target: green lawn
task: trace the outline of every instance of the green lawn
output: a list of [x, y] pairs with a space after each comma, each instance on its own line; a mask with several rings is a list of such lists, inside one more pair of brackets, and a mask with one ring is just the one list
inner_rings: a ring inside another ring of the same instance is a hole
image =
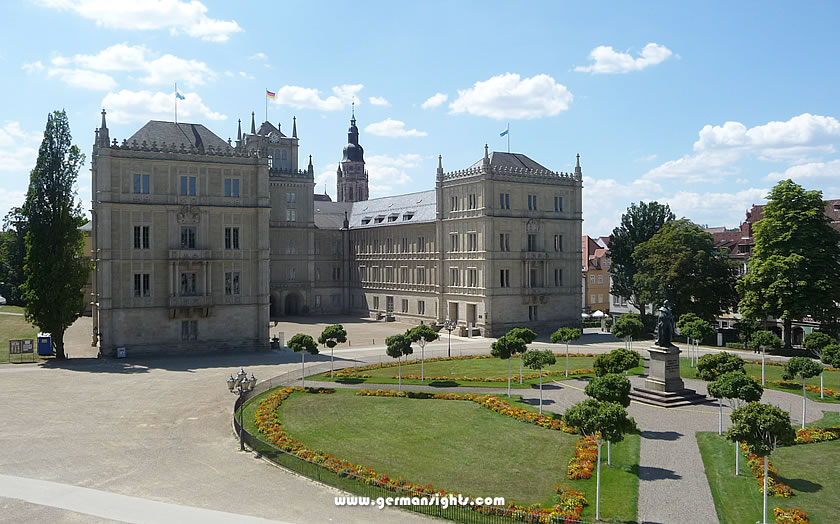
[[[36, 339], [38, 331], [38, 329], [26, 322], [22, 316], [10, 315], [0, 315], [0, 364], [8, 363], [10, 358], [9, 351], [9, 339]], [[27, 354], [23, 355], [11, 355], [12, 362], [22, 361], [27, 362], [32, 360], [32, 354]], [[35, 357], [37, 360], [37, 347], [35, 347]], [[37, 340], [33, 343], [37, 346]], [[6, 307], [15, 307], [13, 306], [3, 306]]]
[[[388, 475], [474, 496], [503, 496], [520, 504], [540, 503], [551, 506], [554, 487], [559, 481], [585, 492], [590, 504], [584, 511], [584, 518], [594, 518], [595, 479], [572, 481], [565, 478], [568, 462], [574, 452], [576, 436], [516, 421], [468, 401], [430, 400], [356, 396], [354, 390], [340, 390], [330, 395], [294, 394], [281, 407], [280, 420], [290, 435], [308, 445]], [[633, 435], [613, 447], [613, 466], [602, 465], [602, 517], [616, 521], [635, 521], [638, 493], [638, 476], [639, 436]], [[261, 395], [245, 406], [246, 427], [253, 432], [253, 415]], [[511, 402], [531, 410], [514, 397]]]
[[[793, 380], [798, 386], [790, 388], [771, 383], [770, 380], [783, 380], [782, 377], [784, 370], [783, 366], [766, 364], [765, 367], [765, 388], [789, 392], [801, 395], [802, 392], [800, 379]], [[836, 391], [840, 391], [840, 372], [827, 370], [824, 374], [824, 387]], [[683, 378], [696, 378], [696, 368], [689, 366], [689, 360], [686, 358], [680, 358], [680, 373]], [[756, 378], [760, 381], [761, 375], [761, 364], [760, 361], [756, 363], [748, 362], [745, 367], [747, 374]], [[807, 391], [806, 395], [810, 400], [832, 403], [839, 403], [840, 401], [835, 397], [830, 397], [827, 393], [822, 401], [818, 392]], [[806, 384], [819, 387], [821, 377], [817, 376], [810, 379], [806, 380]]]
[[[840, 480], [835, 471], [835, 465], [840, 455], [840, 441], [791, 446], [778, 449], [771, 457], [771, 464], [776, 468], [784, 483], [792, 487], [795, 493], [791, 498], [768, 497], [768, 519], [773, 519], [772, 509], [776, 507], [787, 508], [800, 508], [808, 513], [810, 521], [816, 524], [828, 524], [837, 521], [837, 510], [840, 506]], [[746, 457], [742, 454], [740, 476], [734, 476], [734, 444], [715, 433], [699, 432], [697, 438], [720, 524], [739, 524], [760, 521], [763, 501], [757, 481], [747, 466]]]
[[7, 305], [4, 305], [0, 306], [0, 312], [14, 313], [18, 313], [23, 314], [24, 312], [24, 308], [20, 306]]
[[[480, 359], [463, 359], [430, 361], [425, 363], [425, 377], [508, 378], [508, 361], [495, 358], [482, 358]], [[385, 367], [360, 372], [372, 376], [369, 378], [346, 378], [329, 379], [329, 373], [309, 376], [308, 379], [325, 381], [336, 380], [344, 382], [359, 383], [397, 384], [398, 367]], [[443, 386], [499, 387], [507, 388], [507, 381], [495, 382], [480, 382], [476, 381], [427, 379], [424, 383], [417, 379], [404, 379], [402, 384], [423, 384]], [[511, 358], [512, 387], [530, 388], [540, 382], [538, 378], [527, 380], [520, 386], [518, 378], [520, 358]], [[593, 368], [594, 357], [569, 357], [569, 370]], [[421, 376], [421, 366], [419, 362], [400, 366], [402, 377], [412, 375]], [[559, 373], [565, 373], [565, 356], [557, 357], [556, 364], [543, 370]], [[566, 378], [561, 376], [543, 376], [543, 383]], [[642, 366], [630, 371], [631, 374], [641, 374]], [[537, 372], [524, 367], [524, 375]], [[571, 378], [593, 376], [592, 375], [570, 375]]]

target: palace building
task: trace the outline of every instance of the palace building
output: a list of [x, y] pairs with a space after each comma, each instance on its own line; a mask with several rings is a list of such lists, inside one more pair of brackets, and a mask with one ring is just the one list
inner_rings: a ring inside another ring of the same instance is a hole
[[581, 197], [582, 177], [579, 156], [574, 173], [553, 172], [523, 154], [483, 151], [475, 165], [445, 173], [441, 156], [429, 191], [370, 199], [363, 151], [354, 114], [337, 174], [337, 201], [316, 193], [311, 155], [305, 168], [299, 168], [299, 141], [295, 119], [289, 137], [268, 121], [257, 127], [252, 112], [250, 133], [242, 133], [240, 122], [235, 143], [223, 140], [201, 124], [150, 121], [122, 143], [110, 137], [103, 109], [101, 126], [96, 132], [92, 158], [92, 246], [96, 267], [92, 293], [94, 342], [105, 356], [124, 348], [133, 353], [268, 347], [270, 320], [299, 315], [344, 314], [440, 326], [447, 318], [457, 323], [459, 333], [497, 337], [513, 327], [528, 327], [543, 333], [580, 324]]

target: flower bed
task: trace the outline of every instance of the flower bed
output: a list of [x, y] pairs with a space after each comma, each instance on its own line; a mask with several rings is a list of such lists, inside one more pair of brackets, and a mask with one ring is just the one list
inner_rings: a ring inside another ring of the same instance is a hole
[[[781, 380], [775, 380], [765, 379], [766, 382], [781, 387], [793, 389], [801, 389], [802, 385], [798, 383]], [[826, 396], [834, 397], [840, 399], [840, 392], [823, 386], [823, 391]], [[820, 394], [820, 387], [818, 386], [806, 384], [805, 389], [810, 392]], [[752, 375], [752, 378], [760, 381], [760, 377]]]
[[[333, 378], [370, 378], [370, 375], [360, 375], [359, 373], [376, 369], [395, 367], [399, 366], [396, 361], [340, 369], [333, 372]], [[425, 363], [443, 361], [474, 360], [496, 358], [491, 355], [466, 355], [468, 356], [444, 357], [425, 358]], [[591, 353], [571, 353], [569, 357], [593, 357], [597, 354]], [[422, 363], [420, 359], [416, 359], [402, 362], [402, 366]], [[330, 377], [330, 373], [326, 372], [322, 374], [325, 378]], [[565, 354], [555, 353], [556, 357], [565, 357]], [[473, 378], [469, 380], [475, 381], [480, 380]], [[479, 379], [483, 381], [490, 381], [492, 380]], [[537, 378], [536, 373], [532, 378]], [[452, 378], [444, 378], [448, 380]], [[508, 379], [504, 378], [505, 382]]]
[[[509, 377], [473, 377], [441, 376], [428, 376], [422, 377], [419, 375], [404, 375], [401, 379], [424, 380], [440, 380], [466, 382], [507, 382]], [[569, 375], [581, 375], [594, 373], [594, 369], [578, 369], [569, 371]], [[548, 371], [541, 374], [543, 378], [561, 376], [565, 376], [565, 371]], [[530, 373], [522, 375], [522, 380], [539, 379], [540, 373]], [[371, 378], [371, 375], [354, 375], [353, 378]], [[511, 380], [518, 380], [519, 374], [513, 375]], [[398, 379], [397, 374], [390, 378]]]
[[807, 512], [797, 508], [786, 509], [778, 508], [774, 508], [774, 512], [777, 524], [812, 524], [808, 519]]
[[593, 438], [583, 436], [577, 441], [574, 456], [570, 459], [567, 471], [567, 478], [574, 480], [591, 478], [597, 459], [597, 444]]
[[823, 428], [815, 427], [816, 428], [797, 429], [795, 441], [796, 444], [803, 444], [835, 440], [840, 439], [840, 427]]
[[573, 435], [576, 431], [559, 419], [544, 415], [521, 408], [512, 406], [498, 397], [493, 395], [446, 393], [418, 392], [390, 390], [376, 389], [378, 390], [362, 389], [356, 393], [360, 396], [393, 397], [400, 397], [416, 399], [457, 400], [466, 400], [475, 402], [486, 408], [519, 421], [533, 424], [553, 430], [560, 430]]
[[[768, 473], [767, 484], [770, 494], [774, 496], [779, 496], [787, 498], [794, 495], [792, 488], [785, 484], [781, 483], [776, 469], [768, 460]], [[759, 485], [759, 492], [764, 493], [763, 483], [764, 481], [764, 461], [767, 457], [759, 457], [749, 452], [748, 447], [743, 443], [741, 443], [742, 450], [747, 454], [748, 460], [748, 465], [754, 474]]]
[[[445, 496], [449, 493], [430, 484], [422, 485], [401, 479], [392, 479], [387, 475], [377, 473], [370, 468], [339, 459], [329, 454], [311, 448], [288, 435], [277, 419], [278, 410], [283, 401], [295, 392], [304, 392], [316, 394], [334, 393], [334, 389], [286, 387], [274, 391], [259, 404], [255, 413], [255, 421], [258, 431], [270, 443], [282, 450], [305, 461], [318, 465], [342, 477], [352, 478], [360, 482], [403, 494], [407, 493], [416, 496]], [[531, 523], [540, 523], [561, 519], [565, 522], [578, 522], [586, 499], [582, 492], [559, 485], [554, 488], [559, 495], [558, 502], [548, 509], [538, 504], [522, 506], [509, 501], [506, 507], [490, 506], [467, 506], [473, 510], [484, 514], [505, 516]], [[386, 390], [360, 390], [357, 394], [361, 396], [378, 396], [451, 400], [470, 400], [490, 409], [525, 422], [530, 422], [550, 429], [566, 431], [570, 428], [560, 421], [534, 413], [527, 412], [538, 417], [519, 418], [521, 408], [515, 408], [493, 396], [423, 393]]]

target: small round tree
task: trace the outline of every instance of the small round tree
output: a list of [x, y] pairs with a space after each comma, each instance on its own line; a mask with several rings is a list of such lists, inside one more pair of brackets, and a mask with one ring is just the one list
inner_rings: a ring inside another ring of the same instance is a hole
[[632, 350], [632, 339], [639, 338], [644, 335], [645, 331], [644, 325], [637, 314], [624, 314], [615, 321], [611, 329], [612, 334], [616, 337], [624, 340], [626, 349]]
[[347, 333], [341, 324], [337, 324], [328, 326], [324, 329], [318, 339], [318, 343], [326, 346], [331, 350], [330, 361], [330, 377], [333, 377], [334, 348], [337, 344], [347, 342]]
[[[828, 334], [823, 332], [815, 332], [805, 335], [803, 342], [806, 349], [816, 358], [822, 360], [825, 348], [832, 344], [836, 343], [836, 339]], [[822, 400], [824, 397], [824, 370], [820, 375], [820, 396]]]
[[511, 397], [511, 359], [514, 354], [521, 353], [525, 353], [526, 349], [526, 345], [524, 341], [518, 338], [508, 335], [504, 335], [491, 344], [491, 355], [497, 358], [508, 360], [509, 367], [508, 378], [508, 397]]
[[432, 342], [438, 339], [439, 335], [429, 325], [421, 324], [407, 331], [406, 335], [408, 336], [412, 343], [417, 343], [421, 349], [421, 381], [424, 381], [424, 350], [425, 346], [428, 342]]
[[[710, 396], [718, 399], [719, 409], [719, 434], [722, 434], [722, 400], [726, 399], [727, 403], [733, 410], [742, 407], [748, 403], [760, 401], [764, 389], [756, 380], [738, 371], [732, 371], [719, 376], [715, 381], [710, 383], [707, 390]], [[740, 454], [737, 441], [735, 447], [735, 475], [738, 475], [740, 466], [739, 462]]]
[[689, 339], [693, 341], [693, 349], [690, 344], [689, 355], [692, 365], [696, 365], [698, 357], [699, 345], [702, 340], [711, 336], [714, 335], [715, 331], [711, 324], [702, 319], [698, 318], [688, 323], [683, 326], [681, 332], [686, 335]]
[[[630, 405], [630, 396], [631, 384], [628, 378], [622, 375], [612, 373], [592, 379], [587, 385], [585, 389], [585, 394], [590, 397], [603, 402], [614, 402], [619, 404], [626, 408]], [[611, 442], [607, 439], [607, 463], [611, 466]]]
[[[533, 342], [537, 338], [537, 334], [529, 328], [513, 328], [505, 334], [518, 338], [524, 342], [526, 346], [524, 350], [520, 352], [520, 355], [527, 351], [527, 345]], [[523, 382], [523, 363], [520, 356], [520, 369], [519, 380], [520, 386]]]
[[569, 342], [579, 339], [582, 335], [582, 331], [580, 329], [564, 327], [554, 332], [551, 336], [551, 343], [565, 343], [566, 347], [566, 365], [565, 376], [569, 377]]
[[609, 353], [596, 356], [593, 366], [596, 376], [603, 376], [611, 373], [620, 374], [636, 367], [639, 365], [640, 354], [636, 351], [619, 348], [614, 350]]
[[398, 334], [386, 338], [386, 354], [389, 356], [398, 360], [398, 389], [401, 390], [401, 360], [402, 356], [406, 356], [412, 354], [413, 350], [411, 346], [411, 340], [405, 334]]
[[581, 434], [595, 441], [597, 446], [596, 493], [596, 520], [600, 520], [600, 475], [601, 447], [604, 441], [613, 442], [619, 442], [623, 439], [625, 434], [634, 431], [636, 427], [634, 419], [628, 416], [624, 407], [619, 404], [611, 402], [604, 402], [590, 398], [578, 403], [567, 409], [563, 416], [565, 423], [574, 428]]
[[741, 357], [731, 353], [725, 352], [704, 355], [698, 361], [696, 375], [701, 379], [707, 381], [713, 381], [722, 375], [734, 371], [745, 374], [745, 362]]
[[542, 414], [542, 389], [541, 370], [544, 368], [556, 363], [556, 359], [553, 353], [549, 350], [544, 350], [540, 351], [536, 350], [529, 350], [522, 354], [522, 359], [525, 366], [531, 369], [538, 370], [539, 374], [539, 386], [540, 396], [539, 413]]
[[319, 353], [317, 344], [313, 338], [309, 335], [299, 333], [296, 334], [289, 340], [287, 345], [295, 352], [300, 352], [302, 357], [302, 374], [301, 378], [303, 387], [305, 387], [305, 355], [307, 352], [314, 355]]
[[730, 415], [733, 425], [727, 432], [726, 437], [736, 443], [743, 441], [751, 453], [763, 458], [764, 471], [763, 486], [763, 523], [767, 524], [767, 517], [768, 469], [769, 457], [779, 444], [785, 445], [794, 443], [795, 433], [791, 425], [789, 414], [774, 406], [754, 402], [746, 406], [737, 409]]
[[784, 380], [794, 380], [797, 376], [801, 378], [803, 399], [802, 404], [802, 417], [801, 428], [804, 429], [806, 422], [806, 404], [807, 400], [806, 393], [806, 380], [821, 374], [823, 370], [822, 366], [810, 358], [806, 357], [792, 357], [785, 366], [783, 377]]
[[772, 332], [765, 330], [761, 330], [753, 333], [750, 342], [750, 347], [760, 351], [762, 356], [762, 377], [761, 382], [763, 386], [765, 383], [765, 365], [766, 353], [768, 349], [778, 350], [782, 348], [783, 343], [781, 339]]

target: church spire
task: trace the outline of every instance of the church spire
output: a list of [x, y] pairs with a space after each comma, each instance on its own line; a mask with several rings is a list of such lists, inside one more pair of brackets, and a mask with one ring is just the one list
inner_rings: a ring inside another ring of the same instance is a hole
[[255, 114], [252, 110], [251, 132], [252, 135], [256, 135], [255, 118]]
[[101, 112], [101, 126], [97, 134], [99, 145], [108, 146], [110, 141], [109, 133], [106, 122], [106, 112], [104, 107]]
[[296, 116], [293, 116], [293, 124], [292, 137], [294, 138], [298, 138], [297, 134], [296, 123]]
[[237, 141], [241, 141], [242, 136], [241, 127], [241, 119], [238, 119], [238, 120]]

